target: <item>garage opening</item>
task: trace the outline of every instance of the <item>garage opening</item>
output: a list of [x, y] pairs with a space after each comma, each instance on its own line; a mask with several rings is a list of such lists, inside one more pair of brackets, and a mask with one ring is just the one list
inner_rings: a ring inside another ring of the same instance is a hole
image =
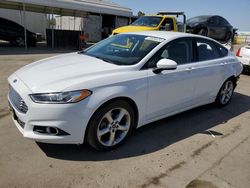
[[111, 31], [115, 28], [116, 20], [116, 16], [112, 15], [104, 15], [106, 14], [102, 15], [102, 39], [104, 39], [108, 37], [109, 37], [109, 35], [113, 32]]

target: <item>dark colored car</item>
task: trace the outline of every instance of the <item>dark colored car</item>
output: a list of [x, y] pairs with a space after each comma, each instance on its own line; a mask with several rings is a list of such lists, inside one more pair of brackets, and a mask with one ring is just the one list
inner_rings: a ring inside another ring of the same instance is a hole
[[191, 18], [187, 20], [187, 32], [200, 35], [207, 36], [214, 39], [227, 42], [228, 41], [232, 38], [233, 34], [233, 26], [224, 18], [220, 16], [216, 15], [209, 15], [205, 16], [199, 16]]
[[[23, 46], [25, 45], [24, 28], [24, 27], [14, 22], [7, 19], [1, 18], [0, 19], [0, 40], [4, 40], [9, 42], [11, 45], [16, 46]], [[37, 38], [36, 34], [27, 30], [26, 29], [27, 37], [27, 45], [30, 46], [36, 46], [37, 42]]]

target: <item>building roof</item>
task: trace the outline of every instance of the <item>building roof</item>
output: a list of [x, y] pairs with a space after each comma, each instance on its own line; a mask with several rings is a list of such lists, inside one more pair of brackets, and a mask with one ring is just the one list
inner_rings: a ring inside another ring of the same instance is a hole
[[107, 14], [127, 17], [131, 17], [132, 13], [131, 9], [123, 7], [119, 5], [112, 2], [101, 0], [1, 0], [0, 3], [0, 8], [13, 9], [18, 10], [22, 10], [23, 8], [23, 4], [25, 4], [25, 7], [27, 11], [43, 13], [52, 13], [52, 9], [54, 14], [56, 14], [66, 16], [83, 16], [89, 13]]

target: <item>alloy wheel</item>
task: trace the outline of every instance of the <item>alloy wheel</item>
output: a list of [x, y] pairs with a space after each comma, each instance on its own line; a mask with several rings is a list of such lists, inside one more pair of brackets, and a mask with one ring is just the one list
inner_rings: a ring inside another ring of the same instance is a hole
[[234, 88], [234, 85], [232, 81], [230, 80], [228, 80], [224, 85], [222, 89], [221, 88], [220, 99], [222, 105], [223, 103], [223, 105], [228, 103], [230, 100], [232, 96]]
[[107, 112], [102, 118], [97, 128], [97, 136], [98, 140], [102, 145], [110, 147], [114, 146], [122, 141], [126, 136], [130, 128], [131, 124], [131, 118], [129, 113], [126, 109], [122, 108], [116, 108]]

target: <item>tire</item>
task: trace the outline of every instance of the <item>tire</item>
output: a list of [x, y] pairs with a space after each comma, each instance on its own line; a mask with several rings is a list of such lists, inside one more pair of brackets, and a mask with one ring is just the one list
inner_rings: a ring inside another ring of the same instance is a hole
[[116, 100], [101, 107], [95, 112], [90, 121], [88, 125], [87, 133], [86, 137], [87, 141], [94, 149], [103, 151], [107, 151], [112, 150], [124, 143], [136, 125], [135, 118], [135, 114], [133, 109], [130, 104], [125, 101], [120, 100]]
[[227, 32], [224, 39], [226, 43], [227, 42], [231, 39], [232, 34], [230, 33], [232, 32]]
[[233, 95], [234, 90], [236, 86], [236, 84], [234, 80], [235, 79], [229, 78], [231, 79], [226, 80], [223, 84], [218, 93], [216, 98], [215, 103], [218, 107], [222, 107], [227, 105], [230, 101]]
[[202, 28], [198, 33], [198, 35], [207, 36], [208, 34], [208, 30], [206, 28]]

